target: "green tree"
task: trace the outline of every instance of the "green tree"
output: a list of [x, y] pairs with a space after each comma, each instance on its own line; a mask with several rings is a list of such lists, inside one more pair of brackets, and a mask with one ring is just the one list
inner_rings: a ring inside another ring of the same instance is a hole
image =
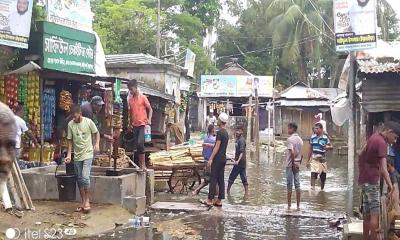
[[146, 53], [153, 54], [155, 53], [155, 49], [156, 13], [156, 9], [152, 9], [145, 6], [143, 2], [139, 0], [126, 0], [122, 1], [102, 0], [92, 1], [95, 16], [94, 21], [94, 30], [99, 34], [107, 54], [112, 53]]

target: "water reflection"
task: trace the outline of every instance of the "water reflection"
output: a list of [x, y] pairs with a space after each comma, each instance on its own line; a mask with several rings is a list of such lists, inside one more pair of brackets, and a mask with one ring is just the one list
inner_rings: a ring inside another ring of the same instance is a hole
[[[154, 222], [162, 221], [167, 224], [174, 219], [179, 219], [179, 223], [171, 222], [172, 228], [186, 227], [181, 231], [194, 231], [196, 235], [187, 235], [186, 239], [202, 239], [206, 240], [221, 239], [245, 240], [286, 239], [294, 240], [301, 239], [340, 239], [342, 233], [330, 227], [327, 220], [310, 217], [303, 218], [295, 217], [282, 217], [275, 213], [286, 213], [286, 179], [284, 159], [283, 154], [277, 154], [275, 159], [268, 160], [266, 153], [262, 150], [260, 162], [256, 162], [249, 152], [247, 173], [249, 182], [249, 195], [244, 197], [244, 191], [241, 181], [237, 179], [231, 190], [231, 195], [227, 197], [223, 210], [214, 208], [209, 212], [201, 213], [192, 216], [178, 215], [169, 219], [156, 213], [152, 217]], [[345, 213], [349, 195], [347, 189], [347, 159], [330, 152], [327, 157], [329, 170], [325, 190], [321, 192], [317, 186], [315, 191], [310, 190], [310, 172], [303, 165], [300, 174], [302, 199], [301, 212], [307, 213], [311, 216], [318, 214], [326, 216], [332, 213]], [[169, 194], [157, 194], [158, 201], [197, 202], [199, 198], [206, 199], [207, 188], [201, 192], [200, 197], [193, 197], [189, 195]], [[147, 235], [142, 239], [183, 239], [174, 237], [174, 235], [159, 229], [154, 231], [153, 235]], [[227, 180], [232, 166], [227, 166], [225, 173], [225, 179]], [[123, 235], [122, 239], [133, 239], [127, 238]]]

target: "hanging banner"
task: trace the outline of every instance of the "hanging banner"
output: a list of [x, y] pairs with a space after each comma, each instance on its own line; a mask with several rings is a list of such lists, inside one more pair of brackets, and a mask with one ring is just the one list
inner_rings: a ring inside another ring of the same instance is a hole
[[201, 78], [201, 96], [204, 97], [219, 97], [223, 96], [227, 97], [236, 95], [236, 76], [224, 75], [202, 75]]
[[194, 72], [195, 64], [196, 54], [189, 49], [187, 49], [186, 54], [185, 60], [185, 64], [184, 68], [188, 70], [187, 75], [187, 76], [192, 77], [194, 76]]
[[30, 32], [31, 21], [32, 13], [33, 0], [0, 0], [0, 44], [20, 48], [28, 49], [28, 43]]
[[376, 9], [376, 0], [334, 0], [334, 21], [335, 31], [336, 51], [340, 52], [347, 51], [351, 51], [375, 48], [377, 40], [376, 33], [377, 18]]
[[90, 5], [90, 0], [47, 0], [47, 21], [72, 28], [88, 32], [92, 32], [92, 23], [94, 14], [92, 13]]

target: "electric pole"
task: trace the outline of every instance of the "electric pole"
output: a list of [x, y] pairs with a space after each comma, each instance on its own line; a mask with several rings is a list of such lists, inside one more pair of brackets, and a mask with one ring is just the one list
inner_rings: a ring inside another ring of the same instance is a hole
[[156, 50], [157, 58], [160, 58], [161, 39], [161, 28], [160, 23], [161, 5], [160, 0], [156, 0], [158, 1], [157, 12], [157, 41]]

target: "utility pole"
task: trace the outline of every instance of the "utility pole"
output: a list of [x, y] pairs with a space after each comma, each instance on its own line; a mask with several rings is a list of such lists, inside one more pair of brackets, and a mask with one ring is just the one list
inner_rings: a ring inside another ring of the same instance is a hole
[[348, 187], [349, 187], [348, 191], [349, 195], [348, 208], [348, 213], [351, 215], [353, 211], [353, 192], [354, 172], [355, 150], [355, 117], [356, 119], [355, 110], [355, 77], [356, 79], [355, 65], [356, 57], [355, 52], [350, 52], [350, 65], [348, 82], [349, 86], [349, 98], [351, 111], [351, 115], [349, 119], [348, 134]]
[[258, 79], [256, 78], [254, 79], [255, 89], [255, 128], [255, 136], [256, 154], [256, 159], [258, 163], [260, 159], [260, 146], [259, 139], [260, 141], [259, 134], [259, 107], [258, 88]]
[[157, 58], [160, 58], [161, 39], [161, 28], [160, 23], [161, 5], [160, 0], [158, 0], [157, 11], [157, 41], [156, 50]]
[[249, 99], [249, 104], [247, 114], [247, 143], [248, 145], [251, 143], [251, 139], [252, 123], [251, 125], [252, 121], [252, 96], [250, 96]]

